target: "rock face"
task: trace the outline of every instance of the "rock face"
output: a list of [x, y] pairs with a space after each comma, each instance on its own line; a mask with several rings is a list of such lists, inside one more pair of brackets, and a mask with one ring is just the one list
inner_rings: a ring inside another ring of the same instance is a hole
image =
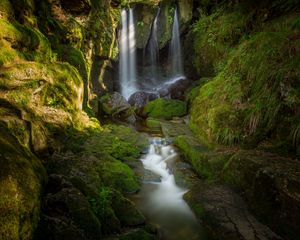
[[46, 180], [46, 172], [39, 159], [27, 149], [21, 145], [15, 137], [11, 136], [9, 129], [0, 122], [0, 143], [1, 147], [0, 152], [0, 196], [0, 239], [31, 239], [39, 221], [40, 207], [40, 197], [42, 185]]
[[211, 186], [203, 187], [199, 192], [200, 181], [197, 185], [198, 189], [192, 189], [190, 193], [185, 197], [198, 216], [203, 220], [205, 225], [209, 221], [212, 234], [219, 239], [230, 240], [253, 240], [257, 239], [266, 240], [282, 240], [282, 238], [273, 232], [267, 227], [259, 222], [247, 209], [247, 206], [241, 197], [229, 188], [225, 186]]
[[298, 161], [279, 157], [278, 156], [257, 151], [241, 151], [232, 157], [227, 164], [223, 174], [225, 179], [232, 184], [242, 189], [249, 203], [251, 209], [262, 219], [284, 236], [290, 239], [297, 239], [299, 235], [300, 211], [300, 199], [299, 195], [300, 183], [300, 166]]
[[[255, 150], [241, 150], [229, 148], [221, 148], [214, 151], [205, 144], [200, 142], [187, 131], [182, 130], [187, 127], [182, 124], [171, 124], [161, 123], [162, 131], [167, 135], [175, 138], [174, 142], [182, 151], [192, 165], [197, 174], [210, 181], [224, 182], [239, 190], [247, 201], [249, 210], [257, 216], [259, 220], [270, 227], [274, 231], [281, 236], [287, 239], [296, 239], [299, 235], [299, 227], [300, 217], [299, 213], [300, 203], [299, 193], [298, 189], [300, 176], [300, 166], [298, 161], [278, 156], [273, 154]], [[247, 208], [243, 207], [234, 210], [229, 206], [243, 206], [244, 203], [238, 204], [241, 200], [236, 193], [232, 192], [228, 187], [220, 186], [213, 187], [209, 185], [199, 192], [199, 197], [204, 204], [198, 212], [204, 211], [204, 217], [215, 220], [228, 228], [232, 228], [233, 225], [227, 223], [229, 220], [241, 229], [241, 235], [246, 236], [252, 236], [256, 230], [250, 228], [245, 233], [243, 225], [253, 226], [252, 221], [253, 217], [248, 217], [240, 222], [234, 222], [242, 216], [251, 215], [248, 211], [242, 214], [239, 210]], [[268, 230], [262, 235], [262, 239], [273, 239]], [[216, 209], [228, 208], [227, 210], [221, 211]], [[255, 228], [261, 229], [259, 223]], [[237, 200], [237, 204], [232, 204]], [[274, 236], [274, 240], [279, 238]], [[235, 232], [230, 229], [229, 232]], [[238, 213], [239, 216], [234, 216]]]
[[[134, 7], [136, 15], [137, 23], [137, 30], [136, 34], [137, 40], [137, 48], [145, 49], [151, 32], [151, 25], [157, 12], [159, 6], [161, 10], [158, 20], [158, 30], [159, 48], [161, 49], [165, 47], [171, 38], [173, 19], [176, 3], [174, 0], [161, 0], [158, 7], [158, 1], [151, 4], [145, 1], [146, 2], [139, 1], [136, 5], [133, 0], [131, 3]], [[180, 21], [180, 28], [181, 32], [185, 31], [192, 19], [193, 15], [193, 7], [194, 5], [193, 0], [189, 0], [185, 1], [178, 1], [178, 5]]]

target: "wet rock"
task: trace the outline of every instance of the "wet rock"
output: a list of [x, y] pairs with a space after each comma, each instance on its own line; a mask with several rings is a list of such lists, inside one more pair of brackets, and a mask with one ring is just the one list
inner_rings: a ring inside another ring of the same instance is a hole
[[139, 91], [140, 92], [135, 92], [135, 93], [131, 95], [128, 101], [130, 105], [136, 107], [136, 108], [140, 108], [144, 106], [150, 101], [152, 101], [158, 98], [158, 94], [154, 93]]
[[168, 97], [172, 99], [181, 99], [181, 101], [184, 97], [184, 94], [189, 87], [191, 82], [183, 77], [181, 78], [175, 79], [169, 82], [165, 83], [163, 87], [159, 89], [158, 90], [159, 95], [162, 97]]
[[114, 119], [117, 119], [126, 121], [131, 123], [136, 120], [135, 119], [134, 112], [130, 105], [122, 95], [116, 92], [115, 92], [111, 94], [107, 94], [100, 98], [100, 108], [103, 113], [110, 116]]

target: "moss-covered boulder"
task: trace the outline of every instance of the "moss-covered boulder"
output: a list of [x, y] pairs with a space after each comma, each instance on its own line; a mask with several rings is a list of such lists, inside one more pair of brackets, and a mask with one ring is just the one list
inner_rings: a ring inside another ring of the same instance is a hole
[[66, 178], [60, 175], [50, 175], [49, 182], [47, 187], [49, 192], [43, 199], [43, 207], [46, 211], [42, 218], [42, 220], [38, 230], [36, 238], [39, 236], [46, 235], [45, 239], [63, 239], [63, 237], [67, 237], [76, 236], [76, 234], [84, 239], [98, 239], [101, 235], [101, 224], [92, 210], [90, 204], [84, 195], [69, 182], [68, 182]]
[[1, 123], [0, 126], [0, 143], [1, 147], [0, 152], [0, 223], [0, 239], [31, 239], [39, 221], [40, 209], [40, 198], [42, 186], [46, 179], [46, 172], [39, 159], [26, 148], [23, 147], [11, 134], [8, 128]]
[[187, 114], [187, 108], [186, 103], [182, 101], [169, 99], [160, 98], [146, 104], [146, 105], [143, 110], [143, 114], [146, 116], [152, 117], [154, 118], [171, 119], [174, 117], [179, 117], [183, 116]]
[[134, 122], [135, 120], [134, 111], [132, 107], [131, 106], [122, 95], [116, 92], [113, 92], [115, 93], [103, 95], [100, 99], [100, 108], [102, 112], [103, 113], [111, 117], [111, 118], [123, 120], [130, 122]]
[[152, 118], [147, 118], [146, 121], [146, 126], [150, 129], [156, 131], [161, 131], [161, 125], [160, 120]]
[[205, 178], [210, 181], [220, 180], [223, 169], [225, 165], [229, 160], [234, 153], [233, 151], [227, 150], [212, 151], [204, 144], [200, 144], [195, 137], [185, 135], [181, 135], [174, 139], [174, 143], [183, 153], [186, 158], [191, 164], [198, 175]]
[[112, 208], [113, 208], [115, 212], [117, 217], [123, 226], [132, 226], [130, 227], [141, 225], [145, 223], [145, 217], [141, 214], [139, 210], [137, 210], [133, 202], [128, 199], [124, 198], [120, 193], [116, 192], [115, 192], [111, 202]]

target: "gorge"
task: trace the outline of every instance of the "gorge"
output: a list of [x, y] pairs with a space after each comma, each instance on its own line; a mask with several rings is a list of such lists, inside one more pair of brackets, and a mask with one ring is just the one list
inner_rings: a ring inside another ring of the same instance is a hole
[[300, 233], [300, 107], [300, 18], [298, 1], [291, 0], [285, 1], [220, 0], [216, 1], [186, 0], [1, 0], [0, 5], [0, 239], [7, 240], [29, 239], [116, 240], [182, 240], [255, 240], [298, 240]]

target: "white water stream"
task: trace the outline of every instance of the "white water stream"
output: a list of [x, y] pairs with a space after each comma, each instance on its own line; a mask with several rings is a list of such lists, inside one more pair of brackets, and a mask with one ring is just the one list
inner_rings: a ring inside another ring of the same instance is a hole
[[187, 189], [183, 189], [176, 185], [175, 178], [171, 170], [172, 166], [178, 159], [178, 155], [172, 145], [168, 145], [164, 139], [160, 138], [152, 138], [148, 152], [141, 160], [146, 170], [151, 171], [152, 175], [149, 180], [145, 179], [141, 190], [135, 200], [138, 207], [150, 222], [159, 226], [163, 234], [163, 240], [190, 240], [201, 239], [199, 233], [199, 226], [193, 212], [191, 210], [183, 198], [183, 196], [187, 191]]

